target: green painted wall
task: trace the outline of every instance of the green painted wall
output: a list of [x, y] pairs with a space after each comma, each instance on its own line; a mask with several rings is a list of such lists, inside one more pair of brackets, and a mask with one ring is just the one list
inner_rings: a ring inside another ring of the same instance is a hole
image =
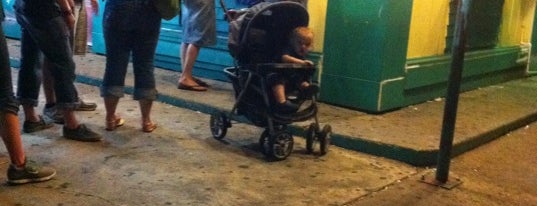
[[321, 100], [326, 102], [367, 111], [379, 111], [399, 107], [399, 101], [403, 99], [401, 87], [404, 74], [410, 19], [412, 0], [328, 0], [328, 5], [326, 19], [326, 31], [325, 35], [323, 71], [321, 75]]
[[[450, 54], [409, 59], [406, 58], [413, 0], [328, 0], [328, 4], [326, 20], [326, 30], [323, 56], [324, 60], [321, 76], [321, 96], [320, 100], [328, 103], [373, 113], [380, 113], [445, 96], [446, 92], [448, 75], [450, 70], [451, 58]], [[461, 90], [465, 91], [514, 79], [524, 77], [528, 53], [520, 46], [488, 48], [466, 52]], [[497, 37], [498, 31], [488, 32]], [[495, 38], [488, 38], [486, 42], [496, 41]]]
[[[532, 44], [531, 53], [530, 65], [529, 69], [531, 74], [536, 74], [537, 72], [537, 23], [537, 15], [534, 15], [534, 17], [533, 22], [534, 22], [532, 30], [531, 43]], [[535, 12], [537, 13], [537, 6]]]

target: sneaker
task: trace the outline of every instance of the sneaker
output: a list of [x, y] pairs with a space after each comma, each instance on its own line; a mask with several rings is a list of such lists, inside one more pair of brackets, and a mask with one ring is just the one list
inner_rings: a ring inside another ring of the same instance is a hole
[[96, 110], [97, 106], [97, 104], [93, 102], [86, 102], [81, 99], [79, 99], [79, 102], [80, 104], [78, 108], [76, 108], [76, 111], [92, 111]]
[[9, 184], [16, 185], [34, 182], [41, 182], [46, 181], [51, 179], [55, 176], [56, 172], [54, 169], [47, 167], [40, 167], [36, 165], [34, 161], [27, 161], [23, 169], [18, 170], [12, 165], [9, 166], [7, 173], [7, 181]]
[[99, 134], [94, 132], [88, 128], [83, 124], [80, 124], [78, 128], [74, 129], [70, 129], [64, 126], [63, 129], [63, 135], [65, 138], [79, 141], [90, 142], [95, 142], [100, 141], [104, 138]]
[[23, 126], [23, 132], [27, 133], [31, 133], [35, 132], [49, 128], [53, 127], [53, 124], [44, 120], [42, 116], [39, 116], [39, 120], [38, 122], [24, 121]]
[[290, 114], [296, 112], [299, 108], [299, 106], [289, 101], [286, 101], [282, 103], [276, 103], [274, 108], [277, 112], [285, 114]]
[[53, 106], [48, 108], [46, 106], [43, 110], [43, 116], [53, 122], [59, 124], [64, 124], [63, 111], [59, 110], [58, 110], [56, 106]]

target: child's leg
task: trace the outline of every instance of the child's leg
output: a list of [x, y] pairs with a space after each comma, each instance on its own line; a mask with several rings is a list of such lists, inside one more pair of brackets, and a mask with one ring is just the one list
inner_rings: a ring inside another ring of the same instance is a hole
[[272, 87], [273, 93], [273, 94], [277, 103], [284, 103], [286, 101], [285, 92], [285, 88], [284, 84], [276, 84]]

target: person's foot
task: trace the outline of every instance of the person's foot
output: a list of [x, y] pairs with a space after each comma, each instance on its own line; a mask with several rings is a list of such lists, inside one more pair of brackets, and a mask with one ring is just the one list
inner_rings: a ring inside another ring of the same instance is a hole
[[202, 86], [198, 85], [188, 85], [181, 83], [179, 83], [177, 88], [183, 90], [195, 91], [200, 92], [207, 91], [207, 87]]
[[143, 123], [142, 126], [142, 131], [148, 133], [150, 133], [154, 131], [157, 127], [157, 125], [156, 124], [152, 122], [147, 122], [149, 123]]
[[76, 111], [92, 111], [96, 110], [97, 106], [97, 104], [93, 102], [86, 102], [81, 99], [79, 99], [79, 103], [80, 103], [78, 108], [76, 108]]
[[124, 119], [117, 115], [115, 115], [114, 119], [110, 120], [107, 120], [105, 129], [108, 131], [112, 131], [119, 127], [124, 125], [125, 121]]
[[37, 116], [39, 117], [39, 121], [35, 122], [29, 121], [28, 120], [24, 121], [23, 126], [23, 132], [27, 133], [31, 133], [46, 129], [53, 127], [53, 123], [45, 121], [42, 116]]
[[12, 165], [10, 165], [7, 171], [7, 181], [9, 184], [16, 185], [34, 182], [40, 182], [47, 181], [51, 179], [55, 176], [56, 172], [54, 169], [47, 167], [40, 167], [36, 165], [33, 161], [27, 161], [24, 167], [19, 169]]
[[45, 107], [43, 110], [43, 116], [49, 120], [57, 124], [64, 124], [64, 122], [63, 111], [59, 110], [58, 110], [56, 106], [53, 106], [49, 107]]
[[193, 76], [193, 80], [199, 85], [203, 87], [210, 87], [210, 85], [206, 82], [198, 78], [194, 77]]
[[65, 126], [63, 128], [63, 135], [65, 138], [79, 141], [88, 142], [95, 142], [100, 141], [104, 138], [99, 134], [95, 132], [94, 132], [88, 128], [83, 124], [80, 124], [79, 127], [74, 129], [70, 129]]
[[310, 85], [303, 89], [302, 90], [303, 93], [306, 97], [310, 97], [318, 94], [319, 90], [319, 86], [316, 84], [310, 84]]
[[299, 106], [295, 104], [290, 102], [291, 101], [286, 101], [282, 103], [276, 103], [274, 107], [275, 111], [280, 113], [287, 114], [293, 113], [297, 111], [299, 108]]

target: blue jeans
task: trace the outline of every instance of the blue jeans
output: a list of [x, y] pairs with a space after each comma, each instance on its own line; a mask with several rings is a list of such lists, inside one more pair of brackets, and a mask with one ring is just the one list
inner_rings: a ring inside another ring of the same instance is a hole
[[160, 32], [161, 18], [155, 7], [148, 0], [107, 0], [103, 17], [103, 30], [106, 48], [106, 67], [101, 88], [101, 97], [117, 97], [119, 98], [124, 96], [124, 83], [130, 56], [132, 52], [132, 58], [134, 77], [134, 91], [133, 98], [136, 100], [155, 100], [158, 93], [156, 89], [154, 74], [154, 60], [155, 52]]
[[78, 98], [78, 94], [74, 85], [75, 76], [75, 64], [72, 58], [72, 50], [69, 42], [70, 34], [69, 30], [57, 7], [52, 2], [47, 6], [38, 8], [22, 0], [17, 0], [15, 6], [17, 22], [21, 25], [21, 62], [19, 74], [17, 96], [22, 105], [28, 105], [37, 106], [41, 82], [39, 63], [39, 53], [41, 52], [49, 59], [52, 64], [50, 70], [54, 80], [54, 89], [56, 97], [56, 105], [62, 109], [74, 109], [79, 105]]
[[11, 112], [17, 114], [18, 110], [19, 110], [18, 103], [14, 96], [12, 83], [10, 62], [9, 61], [9, 56], [6, 42], [5, 37], [2, 27], [0, 23], [0, 111], [7, 112]]

